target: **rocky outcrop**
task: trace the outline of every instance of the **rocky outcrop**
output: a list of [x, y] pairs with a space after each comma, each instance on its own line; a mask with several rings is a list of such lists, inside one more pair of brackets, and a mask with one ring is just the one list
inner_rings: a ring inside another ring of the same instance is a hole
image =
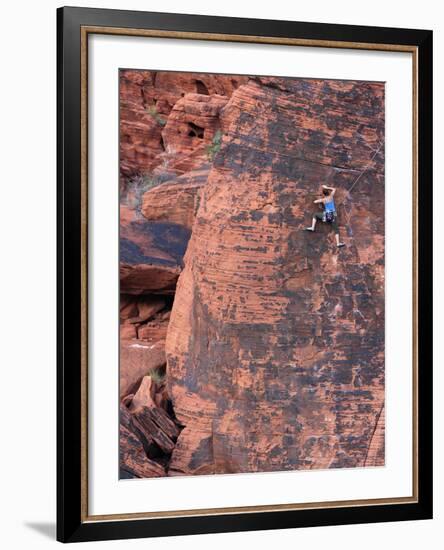
[[[182, 267], [184, 255], [199, 202], [198, 192], [205, 185], [214, 153], [218, 145], [216, 135], [220, 127], [220, 113], [234, 90], [248, 79], [227, 76], [167, 73], [124, 70], [120, 72], [121, 146], [121, 174], [122, 178], [120, 214], [121, 368], [121, 394], [124, 395], [140, 381], [150, 368], [156, 368], [164, 362], [163, 347], [176, 283]], [[198, 127], [203, 129], [204, 135], [200, 135]]]
[[144, 194], [141, 210], [144, 217], [150, 221], [163, 221], [173, 223], [187, 228], [191, 230], [197, 210], [199, 202], [199, 192], [206, 183], [209, 171], [208, 169], [188, 172], [171, 182], [167, 182], [150, 190]]
[[162, 407], [156, 405], [152, 397], [156, 390], [156, 384], [144, 382], [149, 377], [145, 377], [140, 389], [135, 396], [128, 396], [120, 405], [120, 459], [121, 473], [127, 477], [160, 477], [165, 476], [169, 458], [174, 447], [178, 436], [180, 432], [180, 428], [177, 424]]
[[[133, 477], [384, 465], [384, 84], [302, 79], [255, 78], [123, 70], [120, 74], [121, 143], [120, 318], [121, 477]], [[319, 226], [314, 234], [301, 231], [309, 223], [321, 183], [337, 187], [340, 231], [347, 248], [337, 251], [327, 227]]]
[[179, 174], [189, 172], [197, 168], [208, 164], [212, 159], [213, 148], [218, 145], [220, 130], [220, 115], [222, 110], [226, 105], [229, 98], [224, 96], [214, 95], [187, 94], [176, 103], [168, 117], [162, 136], [165, 147], [163, 158], [166, 162], [169, 168]]
[[234, 89], [247, 81], [246, 77], [161, 73], [142, 71], [120, 71], [121, 138], [120, 255], [120, 389], [121, 411], [121, 477], [147, 477], [167, 475], [169, 462], [182, 426], [176, 420], [165, 382], [165, 341], [176, 284], [183, 265], [183, 258], [199, 204], [199, 195], [206, 182], [215, 155], [220, 146], [221, 132], [220, 116]]
[[137, 332], [128, 336], [125, 332], [121, 332], [120, 345], [120, 395], [123, 397], [133, 392], [137, 387], [144, 376], [154, 369], [160, 368], [166, 365], [165, 352], [165, 332], [158, 340], [149, 342], [137, 338]]
[[134, 478], [161, 477], [165, 476], [165, 469], [159, 463], [148, 458], [141, 442], [134, 433], [121, 424], [120, 427], [120, 437], [119, 446], [120, 454], [121, 474], [121, 478]]
[[177, 279], [180, 272], [180, 267], [173, 267], [153, 265], [148, 263], [135, 263], [133, 264], [121, 263], [120, 268], [120, 277], [121, 291], [128, 294], [158, 293], [165, 294], [174, 294]]
[[[155, 168], [161, 168], [165, 161], [163, 154], [166, 148], [163, 134], [164, 127], [168, 137], [173, 140], [178, 128], [168, 118], [177, 103], [187, 94], [200, 97], [202, 101], [214, 101], [211, 97], [220, 96], [228, 98], [239, 85], [247, 81], [247, 77], [189, 73], [158, 72], [154, 71], [120, 70], [120, 168], [122, 179], [143, 173], [152, 173]], [[176, 149], [175, 161], [184, 152]], [[187, 100], [181, 104], [180, 110], [186, 108]], [[190, 150], [188, 146], [185, 156], [189, 156]], [[194, 120], [190, 112], [190, 123]], [[183, 137], [187, 137], [189, 129]]]
[[[380, 83], [292, 79], [256, 78], [239, 87], [223, 110], [220, 121], [223, 137], [205, 188], [201, 189], [199, 206], [177, 288], [166, 342], [168, 391], [178, 420], [183, 427], [169, 462], [169, 475], [350, 467], [384, 464], [382, 409], [384, 401], [384, 147], [384, 86]], [[320, 226], [315, 234], [302, 231], [310, 220], [321, 183], [336, 186], [340, 229], [347, 248], [336, 250], [330, 228]], [[367, 166], [367, 170], [355, 186], [357, 178]]]
[[120, 289], [123, 294], [174, 294], [176, 282], [181, 269], [182, 258], [187, 245], [190, 233], [186, 227], [168, 223], [151, 223], [144, 221], [132, 221], [126, 226], [121, 225], [120, 236]]
[[170, 458], [180, 432], [181, 428], [171, 411], [170, 401], [165, 390], [164, 370], [158, 369], [151, 369], [151, 375], [144, 376], [136, 393], [127, 395], [121, 400], [120, 411], [120, 471], [121, 477], [157, 477], [166, 475]]

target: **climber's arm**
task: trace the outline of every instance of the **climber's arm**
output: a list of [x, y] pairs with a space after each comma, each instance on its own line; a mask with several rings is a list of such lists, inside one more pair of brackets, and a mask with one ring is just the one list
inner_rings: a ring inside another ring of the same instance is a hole
[[324, 199], [320, 198], [322, 199], [318, 199], [313, 201], [315, 205], [316, 204], [324, 203]]
[[325, 185], [322, 186], [322, 187], [331, 191], [331, 196], [333, 196], [335, 194], [336, 190], [336, 188], [327, 186]]

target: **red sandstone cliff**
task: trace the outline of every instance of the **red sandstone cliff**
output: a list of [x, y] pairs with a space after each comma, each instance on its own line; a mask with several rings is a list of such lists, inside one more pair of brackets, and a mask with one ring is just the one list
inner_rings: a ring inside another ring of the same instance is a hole
[[[197, 145], [203, 150], [205, 144], [210, 143], [218, 122], [218, 111], [240, 84], [248, 81], [247, 77], [201, 74], [130, 70], [120, 70], [120, 169], [122, 177], [127, 177], [157, 169], [161, 173], [166, 167], [173, 174], [190, 170], [193, 165], [197, 167], [204, 159], [202, 155], [197, 155], [196, 163], [189, 159]], [[164, 166], [176, 162], [177, 167]], [[181, 166], [182, 160], [188, 157], [188, 161]]]
[[[382, 465], [384, 461], [384, 85], [377, 83], [218, 76], [121, 70], [121, 367], [121, 463], [123, 475], [131, 477]], [[340, 230], [347, 247], [337, 252], [325, 226], [312, 235], [301, 230], [309, 223], [321, 183], [337, 186]], [[348, 190], [367, 165], [368, 169], [348, 195]]]
[[176, 283], [183, 266], [183, 258], [199, 203], [200, 191], [205, 184], [221, 137], [220, 115], [234, 90], [249, 79], [242, 77], [123, 70], [120, 74], [120, 164], [121, 179], [120, 236], [120, 379], [121, 414], [120, 453], [122, 477], [146, 477], [166, 475], [168, 463], [181, 427], [175, 418], [166, 386], [165, 373], [165, 340]]
[[[384, 138], [384, 86], [376, 83], [257, 78], [235, 91], [220, 120], [225, 137], [205, 186], [185, 258], [185, 268], [179, 279], [166, 343], [168, 387], [177, 419], [184, 425], [172, 455], [169, 474], [218, 473], [363, 466], [370, 455], [374, 464], [383, 464], [383, 437], [373, 438], [384, 402], [384, 162], [382, 142]], [[316, 234], [301, 231], [310, 222], [314, 199], [322, 182], [337, 187], [341, 231], [347, 247], [337, 252], [326, 227], [319, 227]], [[371, 166], [349, 197], [347, 190], [374, 156]]]

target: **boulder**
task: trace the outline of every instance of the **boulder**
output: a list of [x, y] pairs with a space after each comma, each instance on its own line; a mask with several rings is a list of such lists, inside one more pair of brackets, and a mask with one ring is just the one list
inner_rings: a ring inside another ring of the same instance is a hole
[[124, 426], [120, 424], [120, 442], [119, 444], [121, 477], [125, 477], [121, 473], [125, 473], [138, 478], [157, 477], [161, 477], [166, 475], [164, 467], [160, 464], [148, 458], [146, 455], [142, 444], [135, 434], [131, 432]]
[[199, 203], [199, 192], [206, 183], [209, 172], [207, 168], [203, 170], [188, 172], [171, 182], [167, 182], [148, 191], [144, 195], [141, 210], [143, 215], [147, 220], [154, 221], [164, 221], [184, 226], [191, 230]]
[[144, 342], [140, 340], [125, 340], [121, 339], [120, 344], [120, 396], [123, 397], [130, 393], [133, 393], [133, 389], [138, 387], [143, 377], [149, 373], [150, 369], [155, 369], [164, 366], [166, 361], [165, 354], [165, 341], [161, 340], [153, 343]]
[[174, 294], [177, 279], [181, 270], [182, 258], [187, 246], [190, 234], [189, 229], [179, 225], [165, 222], [152, 222], [137, 220], [121, 227], [120, 234], [120, 292], [129, 295], [156, 294]]
[[164, 454], [170, 455], [174, 448], [176, 439], [179, 433], [178, 428], [163, 409], [147, 407], [143, 406], [135, 410], [132, 416], [141, 432], [149, 439], [153, 440]]
[[138, 295], [146, 293], [159, 293], [165, 295], [174, 295], [176, 283], [180, 272], [180, 267], [172, 267], [149, 264], [127, 264], [121, 261], [120, 268], [120, 288], [125, 293]]
[[133, 412], [140, 408], [145, 407], [155, 407], [156, 405], [153, 400], [153, 396], [155, 392], [155, 385], [151, 377], [147, 375], [143, 377], [142, 381], [137, 391], [132, 400], [130, 407], [131, 412]]

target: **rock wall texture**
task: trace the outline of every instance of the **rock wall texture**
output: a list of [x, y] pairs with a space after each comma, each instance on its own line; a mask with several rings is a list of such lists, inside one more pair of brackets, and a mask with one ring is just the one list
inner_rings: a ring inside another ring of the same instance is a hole
[[221, 134], [220, 116], [234, 90], [249, 79], [244, 77], [170, 73], [124, 70], [120, 74], [120, 293], [120, 391], [121, 409], [120, 452], [121, 478], [167, 476], [169, 462], [181, 427], [175, 416], [166, 387], [166, 368], [165, 341], [177, 280], [183, 267], [183, 258], [199, 204], [200, 191], [206, 183], [215, 154], [220, 146]]
[[[328, 81], [297, 79], [253, 78], [234, 92], [221, 117], [222, 143], [204, 187], [185, 258], [185, 268], [180, 275], [166, 341], [168, 390], [178, 422], [184, 427], [173, 450], [169, 468], [170, 475], [352, 467], [383, 464], [384, 340], [384, 88], [382, 83]], [[316, 234], [301, 231], [310, 221], [321, 183], [337, 187], [340, 230], [347, 246], [337, 251], [328, 227], [318, 227]]]
[[[370, 466], [384, 465], [384, 87], [382, 83], [121, 70], [120, 77], [121, 187], [120, 270], [120, 319], [121, 477], [134, 477]], [[347, 247], [337, 250], [329, 227], [319, 223], [315, 234], [302, 231], [309, 224], [322, 183], [335, 187], [341, 237]]]
[[[210, 142], [217, 123], [217, 112], [239, 85], [246, 82], [249, 78], [242, 76], [234, 76], [131, 70], [120, 70], [120, 170], [123, 177], [152, 171], [157, 168], [161, 170], [171, 161], [180, 166], [171, 173], [183, 173], [191, 168], [190, 155], [197, 144], [203, 150], [205, 144]], [[188, 161], [181, 169], [182, 157], [188, 157]], [[203, 159], [201, 155], [196, 165]]]

